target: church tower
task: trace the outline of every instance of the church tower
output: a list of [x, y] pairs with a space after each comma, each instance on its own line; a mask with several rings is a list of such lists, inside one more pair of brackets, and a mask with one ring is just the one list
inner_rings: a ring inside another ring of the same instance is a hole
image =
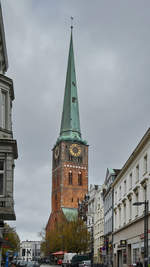
[[55, 224], [61, 220], [62, 216], [69, 220], [77, 215], [78, 202], [83, 199], [88, 190], [88, 146], [85, 140], [82, 139], [80, 127], [79, 109], [76, 78], [74, 58], [73, 43], [73, 39], [72, 26], [71, 29], [71, 33], [69, 53], [67, 71], [65, 89], [63, 108], [61, 123], [60, 134], [58, 138], [56, 143], [53, 148], [52, 171], [52, 194], [51, 198], [52, 204], [52, 209], [47, 226], [47, 231], [53, 228]]

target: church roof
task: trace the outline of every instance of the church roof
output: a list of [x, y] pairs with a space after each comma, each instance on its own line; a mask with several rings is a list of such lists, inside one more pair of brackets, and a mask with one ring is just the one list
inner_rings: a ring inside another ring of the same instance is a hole
[[64, 96], [63, 111], [62, 115], [61, 124], [60, 135], [57, 141], [58, 142], [63, 140], [78, 141], [76, 142], [87, 143], [83, 140], [82, 140], [80, 127], [79, 108], [78, 98], [77, 91], [77, 86], [75, 68], [74, 56], [73, 45], [73, 41], [72, 30], [71, 28], [71, 33], [70, 44], [68, 60], [67, 73], [66, 77], [65, 92]]
[[75, 208], [62, 208], [63, 213], [68, 221], [71, 221], [77, 218], [78, 214], [78, 210]]

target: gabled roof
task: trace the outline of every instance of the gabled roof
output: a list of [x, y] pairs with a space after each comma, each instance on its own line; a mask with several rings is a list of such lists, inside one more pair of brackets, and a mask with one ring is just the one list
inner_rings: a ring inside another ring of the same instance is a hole
[[62, 208], [63, 214], [64, 214], [66, 219], [68, 220], [66, 221], [71, 221], [77, 218], [78, 214], [78, 209], [74, 208]]

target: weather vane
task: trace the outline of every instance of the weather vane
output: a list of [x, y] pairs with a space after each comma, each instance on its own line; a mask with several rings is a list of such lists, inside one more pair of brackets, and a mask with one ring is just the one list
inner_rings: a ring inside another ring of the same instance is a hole
[[71, 31], [73, 28], [73, 19], [74, 19], [71, 15], [70, 20], [71, 18]]

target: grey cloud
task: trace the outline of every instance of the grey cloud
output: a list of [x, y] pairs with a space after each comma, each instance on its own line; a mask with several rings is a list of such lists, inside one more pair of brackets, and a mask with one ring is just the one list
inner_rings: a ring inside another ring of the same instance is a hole
[[15, 225], [22, 239], [38, 239], [37, 234], [46, 223], [50, 212], [51, 194], [51, 150], [59, 134], [65, 82], [70, 33], [70, 16], [74, 16], [74, 40], [75, 62], [76, 66], [82, 135], [89, 143], [89, 183], [103, 183], [107, 167], [121, 168], [149, 126], [149, 117], [150, 81], [149, 77], [150, 61], [150, 55], [149, 51], [150, 43], [149, 31], [150, 23], [150, 18], [149, 14], [150, 4], [148, 0], [141, 2], [141, 0], [111, 1], [88, 0], [84, 1], [77, 0], [73, 1], [32, 0], [28, 1], [24, 0], [3, 0], [2, 3], [10, 68], [7, 75], [14, 79], [15, 99], [13, 107], [13, 130], [18, 141], [19, 157], [16, 163], [15, 176], [15, 207], [17, 218]]

